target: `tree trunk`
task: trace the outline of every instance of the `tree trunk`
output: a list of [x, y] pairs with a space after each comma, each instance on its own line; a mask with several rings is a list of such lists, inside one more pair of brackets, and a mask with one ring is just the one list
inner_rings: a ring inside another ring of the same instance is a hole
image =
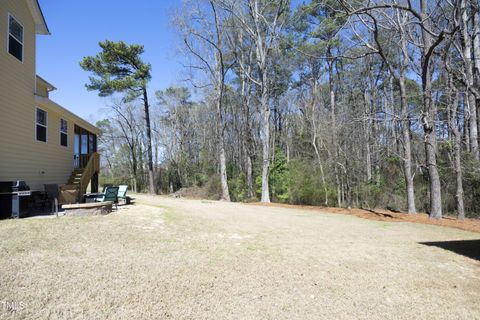
[[148, 165], [149, 187], [149, 194], [156, 194], [155, 184], [155, 180], [153, 168], [153, 161], [152, 144], [151, 127], [149, 111], [149, 105], [147, 91], [145, 87], [143, 89], [143, 94], [144, 108], [146, 128], [147, 140], [147, 147]]
[[467, 103], [470, 115], [469, 122], [469, 131], [470, 135], [469, 139], [470, 143], [470, 151], [472, 155], [475, 160], [480, 160], [480, 155], [479, 151], [478, 138], [477, 114], [476, 101], [475, 96], [471, 92], [467, 91], [466, 93], [467, 97]]
[[328, 206], [328, 191], [325, 179], [325, 176], [323, 167], [322, 162], [318, 148], [316, 145], [316, 134], [314, 134], [314, 137], [312, 143], [315, 152], [317, 157], [318, 162], [321, 175], [322, 187], [323, 185], [324, 193], [325, 193], [324, 204], [326, 206]]
[[261, 105], [262, 111], [262, 126], [261, 130], [262, 142], [262, 162], [262, 187], [261, 202], [268, 203], [270, 202], [269, 187], [269, 175], [270, 153], [270, 112], [268, 92], [267, 83], [268, 79], [266, 74], [263, 74], [262, 89]]
[[221, 183], [222, 193], [221, 200], [231, 202], [230, 198], [228, 184], [227, 174], [226, 163], [225, 150], [224, 146], [223, 137], [221, 137], [219, 149], [220, 155], [220, 169]]
[[132, 164], [132, 179], [134, 183], [134, 192], [136, 192], [137, 182], [138, 176], [137, 178], [137, 173], [138, 163], [137, 158], [135, 152], [135, 147], [133, 147], [131, 148]]
[[[472, 11], [475, 10], [472, 23], [474, 30], [473, 38], [474, 66], [475, 70], [474, 71], [474, 75], [476, 79], [476, 84], [478, 89], [480, 82], [480, 28], [480, 11], [478, 3], [474, 4], [477, 0], [472, 0]], [[475, 7], [476, 4], [476, 9]]]
[[338, 167], [337, 160], [338, 162], [338, 155], [336, 121], [336, 100], [333, 79], [333, 62], [329, 62], [329, 91], [331, 112], [332, 132], [332, 143], [333, 153], [332, 151], [333, 159], [333, 166], [336, 184], [337, 184], [337, 206], [340, 207], [342, 206], [342, 197], [341, 184]]
[[[368, 106], [367, 113], [367, 127], [368, 131], [367, 136], [367, 150], [369, 154], [370, 168], [371, 179], [374, 179], [376, 186], [380, 186], [380, 171], [378, 157], [378, 147], [377, 143], [378, 131], [378, 122], [376, 119], [377, 112], [376, 108], [377, 96], [377, 87], [375, 78], [370, 67], [367, 71], [368, 86], [369, 90], [367, 106]], [[367, 57], [367, 61], [369, 61], [369, 57]]]
[[225, 152], [224, 133], [222, 109], [223, 91], [223, 79], [222, 79], [217, 90], [216, 99], [216, 128], [219, 153], [220, 172], [221, 186], [222, 191], [221, 200], [230, 202], [230, 199], [228, 183]]
[[456, 196], [455, 194], [456, 202], [457, 216], [459, 220], [463, 220], [465, 218], [464, 205], [463, 175], [461, 164], [461, 134], [458, 127], [457, 120], [458, 97], [458, 93], [453, 86], [451, 78], [449, 82], [451, 93], [451, 97], [449, 103], [449, 115], [448, 119], [450, 131], [453, 138], [453, 147], [454, 159], [453, 163], [454, 169], [456, 176]]
[[402, 70], [399, 77], [400, 97], [401, 113], [401, 117], [402, 133], [404, 142], [403, 146], [404, 156], [403, 158], [404, 174], [407, 190], [407, 198], [408, 214], [416, 214], [414, 183], [411, 166], [412, 164], [411, 143], [410, 134], [410, 127], [408, 115], [408, 104], [406, 94], [404, 74], [403, 70]]
[[465, 79], [467, 86], [467, 98], [470, 115], [470, 134], [471, 152], [474, 159], [478, 161], [480, 157], [478, 141], [477, 112], [476, 99], [474, 95], [470, 90], [474, 85], [474, 65], [471, 59], [472, 55], [472, 42], [469, 33], [469, 20], [467, 0], [461, 0], [461, 6], [462, 14], [461, 18], [462, 22], [462, 34], [461, 41], [463, 49], [463, 55], [465, 74]]
[[[422, 51], [422, 79], [423, 101], [423, 111], [422, 118], [424, 133], [424, 138], [426, 158], [426, 165], [429, 173], [430, 183], [430, 217], [436, 219], [442, 219], [441, 186], [437, 165], [436, 154], [437, 145], [436, 134], [436, 110], [432, 101], [432, 86], [431, 82], [432, 78], [430, 59], [433, 52], [430, 50], [433, 46], [431, 36], [423, 27], [422, 29], [423, 46]], [[429, 29], [429, 16], [427, 12], [427, 0], [421, 0], [420, 2], [422, 23]]]
[[366, 162], [366, 182], [369, 183], [372, 181], [372, 160], [370, 144], [370, 111], [369, 113], [370, 108], [369, 107], [368, 90], [369, 89], [365, 88], [363, 97], [364, 101], [364, 109], [365, 107], [364, 114], [364, 132], [365, 136]]
[[247, 155], [247, 164], [246, 162], [247, 168], [247, 178], [246, 176], [247, 184], [247, 197], [250, 199], [254, 198], [253, 185], [253, 180], [252, 165], [252, 161], [250, 155]]
[[[474, 60], [473, 58], [474, 64], [474, 84], [476, 88], [480, 88], [480, 9], [477, 1], [473, 0], [471, 2], [472, 7], [472, 11], [474, 11], [473, 19], [472, 23], [473, 27], [473, 48]], [[476, 103], [477, 105], [477, 116], [478, 118], [480, 107], [480, 99], [477, 99]], [[480, 127], [480, 121], [479, 124]]]
[[321, 156], [319, 150], [317, 146], [317, 130], [316, 111], [318, 107], [317, 104], [317, 92], [318, 84], [315, 79], [313, 86], [312, 99], [312, 112], [311, 110], [312, 128], [313, 134], [312, 143], [318, 162], [321, 175], [321, 180], [325, 195], [324, 196], [324, 205], [328, 207], [328, 190], [325, 178], [324, 170], [322, 161]]
[[433, 109], [431, 98], [431, 82], [427, 80], [424, 93], [424, 105], [423, 124], [425, 139], [426, 165], [429, 173], [430, 183], [430, 217], [436, 219], [442, 219], [441, 187], [436, 158], [436, 152], [437, 144], [435, 128], [435, 112]]
[[465, 116], [464, 117], [464, 134], [465, 144], [467, 152], [471, 152], [470, 146], [471, 148], [470, 139], [470, 135], [469, 130], [470, 126], [469, 123], [468, 108], [466, 100], [466, 99], [465, 95], [462, 99], [463, 99], [463, 111]]
[[[247, 195], [248, 199], [254, 198], [253, 179], [253, 175], [251, 153], [252, 144], [251, 141], [251, 126], [250, 109], [249, 111], [250, 103], [249, 95], [250, 93], [250, 86], [245, 76], [241, 71], [240, 75], [241, 87], [243, 115], [243, 130], [242, 141], [244, 146], [246, 171]], [[244, 58], [243, 52], [241, 56], [243, 60]], [[250, 69], [247, 71], [250, 72]]]

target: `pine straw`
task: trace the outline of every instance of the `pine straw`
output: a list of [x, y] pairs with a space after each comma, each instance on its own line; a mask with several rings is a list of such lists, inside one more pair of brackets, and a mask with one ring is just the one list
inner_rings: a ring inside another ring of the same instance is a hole
[[301, 205], [296, 205], [276, 203], [264, 203], [257, 202], [249, 204], [259, 206], [266, 206], [287, 208], [298, 209], [328, 213], [351, 215], [366, 219], [379, 221], [398, 222], [407, 222], [433, 225], [461, 229], [461, 230], [480, 233], [480, 219], [471, 219], [459, 220], [452, 216], [444, 216], [442, 220], [431, 219], [428, 214], [422, 213], [418, 213], [414, 215], [410, 215], [406, 213], [398, 213], [382, 209], [368, 210], [355, 208], [351, 209], [332, 207], [325, 207]]

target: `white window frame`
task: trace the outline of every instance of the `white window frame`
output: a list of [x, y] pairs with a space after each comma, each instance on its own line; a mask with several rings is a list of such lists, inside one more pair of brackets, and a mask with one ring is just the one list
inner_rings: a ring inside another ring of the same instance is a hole
[[[18, 61], [20, 61], [23, 65], [24, 61], [24, 46], [25, 48], [24, 41], [25, 36], [24, 33], [25, 29], [22, 23], [20, 23], [18, 19], [12, 14], [8, 12], [7, 25], [7, 40], [6, 38], [7, 44], [7, 53], [12, 56]], [[20, 42], [22, 46], [22, 59], [20, 60], [16, 57], [11, 54], [9, 50], [9, 41], [10, 35], [16, 40]], [[22, 28], [22, 40], [20, 41], [12, 34], [10, 32], [10, 18], [13, 18]]]
[[[60, 146], [67, 148], [68, 148], [69, 144], [68, 137], [68, 120], [61, 118], [60, 120], [59, 137], [60, 141]], [[65, 134], [67, 138], [67, 144], [65, 145], [66, 146], [62, 145], [62, 134]], [[62, 131], [62, 121], [65, 121], [67, 125], [67, 129], [66, 131]]]
[[[47, 143], [48, 141], [48, 111], [38, 107], [36, 107], [35, 110], [35, 140], [38, 142]], [[37, 125], [39, 125], [46, 128], [46, 141], [38, 140], [37, 133]], [[38, 110], [45, 112], [46, 116], [46, 125], [41, 124], [37, 122], [37, 114]]]

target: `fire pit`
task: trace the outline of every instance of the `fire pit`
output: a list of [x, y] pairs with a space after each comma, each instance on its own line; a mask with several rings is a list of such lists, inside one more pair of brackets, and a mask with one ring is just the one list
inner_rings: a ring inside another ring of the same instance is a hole
[[65, 211], [65, 216], [89, 216], [102, 215], [106, 215], [112, 212], [112, 208], [113, 202], [111, 201], [105, 201], [107, 202], [85, 203], [77, 204], [63, 205], [62, 207]]

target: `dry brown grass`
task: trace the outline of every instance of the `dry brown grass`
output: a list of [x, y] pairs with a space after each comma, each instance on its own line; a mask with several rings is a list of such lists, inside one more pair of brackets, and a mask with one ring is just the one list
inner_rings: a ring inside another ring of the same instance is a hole
[[0, 221], [0, 301], [16, 301], [24, 304], [13, 312], [0, 308], [0, 319], [244, 319], [476, 319], [480, 318], [480, 265], [478, 261], [434, 246], [425, 246], [420, 242], [479, 239], [478, 234], [453, 229], [427, 225], [364, 220], [351, 216], [313, 212], [304, 210], [145, 196], [137, 196], [137, 205], [128, 207], [108, 216], [77, 218], [73, 217]]

